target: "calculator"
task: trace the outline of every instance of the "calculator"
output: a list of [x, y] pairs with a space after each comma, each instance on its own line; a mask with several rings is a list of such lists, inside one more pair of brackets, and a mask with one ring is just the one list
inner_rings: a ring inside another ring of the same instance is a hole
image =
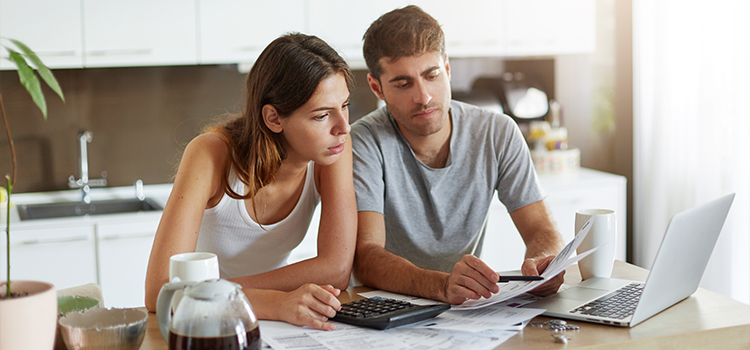
[[341, 309], [331, 320], [358, 326], [378, 329], [382, 330], [391, 328], [416, 322], [436, 316], [446, 310], [450, 309], [450, 304], [443, 303], [430, 305], [418, 305], [403, 301], [379, 297], [373, 297], [354, 301], [342, 304]]

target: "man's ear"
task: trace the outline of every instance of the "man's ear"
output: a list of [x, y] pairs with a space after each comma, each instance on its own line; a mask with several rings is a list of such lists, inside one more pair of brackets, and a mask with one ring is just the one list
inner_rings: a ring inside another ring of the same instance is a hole
[[275, 107], [269, 104], [267, 104], [262, 107], [262, 114], [264, 122], [271, 131], [275, 133], [281, 133], [283, 130], [283, 126], [282, 126], [280, 117]]
[[372, 91], [379, 99], [384, 100], [383, 91], [382, 92], [382, 87], [379, 80], [376, 78], [370, 73], [368, 73], [367, 78], [369, 86]]

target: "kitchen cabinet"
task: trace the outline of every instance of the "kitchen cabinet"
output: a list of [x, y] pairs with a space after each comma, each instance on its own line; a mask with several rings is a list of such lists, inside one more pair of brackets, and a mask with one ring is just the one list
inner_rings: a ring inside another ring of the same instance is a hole
[[[617, 245], [614, 258], [625, 261], [626, 255], [626, 224], [627, 212], [626, 181], [625, 177], [588, 169], [581, 169], [576, 173], [561, 175], [543, 175], [539, 177], [541, 185], [548, 195], [545, 201], [549, 208], [559, 231], [562, 235], [565, 245], [574, 238], [574, 228], [575, 212], [580, 209], [589, 208], [603, 208], [615, 210], [617, 225]], [[505, 207], [495, 198], [490, 207], [486, 233], [481, 256], [482, 260], [497, 271], [518, 270], [524, 260], [525, 246]], [[292, 263], [316, 256], [317, 236], [320, 214], [319, 206], [314, 215], [306, 236], [297, 248], [290, 255], [289, 262]]]
[[[22, 228], [13, 228], [11, 232], [11, 278], [16, 279], [25, 279], [49, 282], [55, 285], [57, 290], [96, 282], [102, 289], [105, 306], [110, 307], [139, 307], [144, 305], [145, 295], [145, 274], [152, 245], [161, 214], [152, 213], [126, 214], [127, 219], [118, 219], [90, 220], [86, 218], [68, 220], [67, 226], [59, 226], [29, 229]], [[5, 239], [0, 245], [5, 252]]]
[[220, 64], [244, 62], [254, 62], [266, 46], [280, 35], [290, 32], [305, 32], [306, 0], [296, 0], [258, 1], [232, 0], [199, 0], [198, 14], [199, 22], [198, 28], [200, 49], [199, 62], [205, 64]]
[[[69, 225], [57, 225], [52, 229], [12, 229], [10, 238], [11, 252], [11, 280], [36, 280], [52, 283], [57, 290], [97, 282], [96, 255], [94, 230], [91, 225], [77, 224]], [[2, 239], [0, 247], [5, 258], [6, 240]], [[7, 280], [6, 270], [2, 269], [0, 280]], [[1, 265], [6, 265], [4, 260]]]
[[128, 307], [140, 307], [144, 305], [145, 295], [145, 283], [146, 271], [152, 245], [160, 217], [153, 215], [142, 215], [126, 222], [109, 222], [95, 225], [98, 251], [99, 282], [107, 306]]
[[[102, 288], [105, 307], [139, 307], [144, 305], [146, 269], [155, 234], [162, 214], [161, 210], [124, 214], [101, 215], [21, 221], [17, 213], [11, 213], [11, 278], [16, 279], [27, 279], [51, 282], [58, 290], [95, 282]], [[16, 205], [80, 200], [80, 190], [14, 194], [13, 201]], [[91, 196], [94, 201], [113, 199], [133, 198], [133, 186], [92, 189]], [[172, 184], [144, 186], [143, 191], [146, 196], [163, 207], [171, 191]], [[1, 239], [0, 246], [2, 259], [0, 263], [0, 281], [5, 280], [5, 239]], [[4, 231], [5, 222], [0, 222], [0, 229]]]
[[593, 53], [595, 49], [595, 23], [596, 17], [594, 0], [571, 0], [567, 1], [549, 0], [503, 0], [504, 7], [502, 20], [504, 27], [504, 42], [503, 46], [504, 56], [528, 56]]
[[491, 0], [469, 0], [459, 1], [443, 0], [439, 1], [422, 0], [413, 2], [440, 22], [445, 36], [446, 48], [449, 57], [477, 57], [504, 56], [503, 40], [504, 24], [500, 19], [504, 14], [503, 1]]
[[[197, 46], [195, 1], [171, 0], [136, 0], [125, 2], [110, 0], [0, 0], [0, 30], [4, 37], [21, 40], [37, 53], [47, 66], [55, 68], [179, 65], [197, 64]], [[1, 69], [14, 69], [15, 65], [3, 60], [0, 64]]]
[[[530, 56], [592, 53], [595, 45], [595, 2], [591, 0], [572, 0], [563, 2], [552, 0], [466, 0], [459, 2], [444, 0], [383, 0], [379, 1], [309, 0], [252, 1], [232, 0], [136, 0], [125, 2], [110, 0], [0, 0], [0, 30], [4, 37], [13, 37], [27, 42], [51, 68], [61, 68], [250, 63], [254, 61], [267, 44], [280, 35], [289, 32], [304, 32], [321, 37], [333, 47], [355, 68], [364, 68], [362, 49], [362, 36], [372, 21], [388, 11], [413, 3], [421, 7], [440, 22], [445, 32], [447, 51], [450, 57], [477, 57]], [[0, 68], [14, 68], [7, 62], [1, 62]]]
[[415, 4], [437, 19], [441, 24], [445, 33], [447, 51], [450, 57], [493, 56], [502, 55], [502, 26], [498, 19], [502, 10], [502, 2], [490, 0], [467, 0], [460, 2], [441, 0], [429, 0], [413, 1], [395, 0], [355, 3], [343, 0], [310, 0], [309, 21], [309, 32], [322, 38], [339, 52], [348, 62], [356, 67], [364, 67], [362, 49], [364, 33], [373, 21], [383, 14], [410, 4]]
[[85, 51], [84, 66], [89, 67], [136, 66], [179, 65], [197, 64], [196, 21], [195, 2], [180, 0], [132, 0], [127, 2], [112, 0], [83, 0], [83, 31]]
[[593, 53], [595, 49], [595, 2], [591, 0], [576, 0], [563, 2], [552, 0], [466, 0], [459, 2], [444, 0], [419, 0], [409, 1], [393, 0], [374, 2], [353, 3], [340, 0], [309, 0], [309, 32], [322, 38], [339, 51], [350, 64], [357, 68], [364, 67], [362, 52], [362, 36], [371, 23], [381, 15], [394, 9], [411, 4], [419, 6], [440, 22], [445, 34], [446, 48], [449, 57], [489, 57], [546, 56]]
[[381, 15], [399, 7], [403, 7], [411, 3], [410, 1], [398, 0], [369, 1], [355, 2], [343, 0], [310, 0], [308, 13], [309, 23], [307, 32], [321, 38], [338, 51], [341, 56], [351, 65], [360, 68], [365, 68], [362, 50], [363, 36], [369, 25]]
[[[0, 32], [3, 38], [17, 39], [33, 49], [46, 65], [52, 68], [83, 68], [83, 51], [81, 29], [81, 5], [80, 0], [0, 0]], [[15, 65], [6, 59], [0, 59], [0, 69], [15, 69]], [[3, 49], [2, 56], [7, 58], [7, 53]], [[5, 39], [0, 39], [7, 43]]]

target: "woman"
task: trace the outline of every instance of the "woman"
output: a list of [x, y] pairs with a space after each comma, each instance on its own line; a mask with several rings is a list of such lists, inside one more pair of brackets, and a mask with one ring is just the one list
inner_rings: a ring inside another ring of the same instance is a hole
[[[349, 136], [348, 107], [353, 78], [348, 66], [337, 53], [319, 38], [296, 33], [283, 36], [273, 41], [261, 54], [249, 73], [246, 81], [247, 105], [241, 115], [198, 136], [189, 143], [184, 152], [171, 193], [158, 228], [151, 253], [146, 277], [146, 307], [154, 312], [159, 289], [168, 281], [169, 257], [175, 254], [194, 251], [207, 251], [218, 254], [222, 277], [241, 284], [258, 318], [280, 320], [299, 325], [330, 330], [335, 327], [326, 321], [341, 308], [336, 296], [348, 286], [356, 241], [356, 207], [352, 176], [352, 154]], [[289, 253], [304, 237], [317, 202], [322, 203], [317, 256], [291, 265], [285, 264]]]

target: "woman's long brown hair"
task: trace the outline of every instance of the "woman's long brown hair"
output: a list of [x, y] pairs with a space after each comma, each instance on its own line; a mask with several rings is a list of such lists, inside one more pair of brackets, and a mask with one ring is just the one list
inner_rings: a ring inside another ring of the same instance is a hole
[[[272, 132], [264, 122], [261, 110], [264, 105], [274, 106], [281, 117], [287, 117], [309, 100], [322, 80], [340, 72], [345, 78], [348, 88], [352, 89], [354, 83], [353, 76], [348, 66], [338, 53], [318, 37], [294, 33], [279, 37], [268, 45], [261, 54], [248, 74], [246, 82], [246, 105], [242, 114], [222, 124], [209, 129], [209, 132], [216, 132], [224, 139], [229, 152], [222, 171], [222, 190], [230, 197], [236, 199], [250, 199], [254, 202], [255, 194], [263, 187], [271, 183], [282, 162], [286, 157], [283, 135]], [[249, 190], [247, 194], [237, 193], [231, 187], [229, 176], [232, 169]]]

